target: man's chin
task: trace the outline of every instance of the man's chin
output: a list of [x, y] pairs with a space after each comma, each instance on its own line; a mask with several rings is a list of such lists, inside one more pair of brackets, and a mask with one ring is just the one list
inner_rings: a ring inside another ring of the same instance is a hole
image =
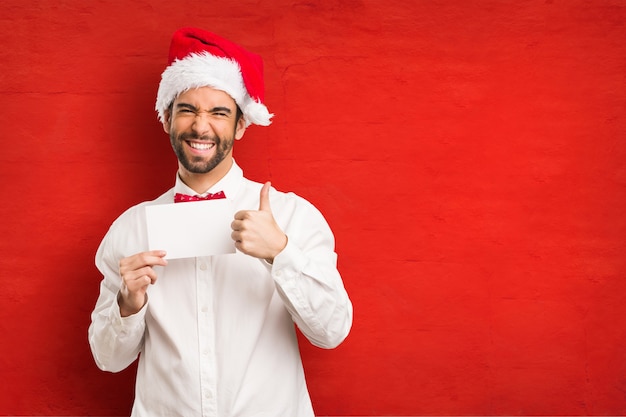
[[182, 165], [188, 172], [196, 174], [205, 174], [211, 172], [214, 168], [218, 166], [221, 161], [210, 160], [212, 161], [197, 162], [185, 161], [181, 162]]

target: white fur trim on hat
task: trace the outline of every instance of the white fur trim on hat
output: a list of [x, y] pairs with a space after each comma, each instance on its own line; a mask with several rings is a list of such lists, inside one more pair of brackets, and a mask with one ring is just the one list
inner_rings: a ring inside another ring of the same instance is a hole
[[269, 113], [265, 105], [254, 99], [248, 93], [244, 83], [239, 64], [232, 59], [214, 56], [208, 53], [193, 53], [180, 60], [175, 61], [164, 70], [158, 90], [155, 109], [158, 113], [159, 119], [163, 123], [165, 112], [179, 94], [194, 88], [208, 86], [225, 92], [230, 95], [241, 109], [247, 126], [254, 124], [268, 127], [274, 114]]

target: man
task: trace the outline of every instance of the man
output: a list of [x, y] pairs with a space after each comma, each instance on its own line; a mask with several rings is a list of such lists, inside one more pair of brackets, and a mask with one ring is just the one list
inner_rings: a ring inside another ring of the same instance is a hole
[[[315, 346], [333, 349], [346, 338], [352, 323], [352, 306], [337, 270], [333, 235], [321, 214], [307, 201], [291, 193], [281, 193], [266, 185], [247, 180], [231, 155], [234, 141], [242, 138], [249, 124], [269, 125], [272, 116], [263, 103], [262, 63], [260, 57], [225, 39], [200, 29], [184, 28], [173, 34], [168, 64], [159, 86], [156, 108], [180, 164], [174, 187], [155, 200], [130, 208], [114, 222], [98, 248], [95, 263], [104, 276], [89, 330], [89, 341], [96, 363], [102, 370], [118, 372], [139, 358], [133, 416], [266, 416], [287, 417], [314, 416], [300, 359], [294, 323]], [[203, 197], [229, 199], [235, 208], [231, 226], [236, 252], [231, 254], [170, 259], [163, 250], [148, 250], [146, 207], [192, 200]]]

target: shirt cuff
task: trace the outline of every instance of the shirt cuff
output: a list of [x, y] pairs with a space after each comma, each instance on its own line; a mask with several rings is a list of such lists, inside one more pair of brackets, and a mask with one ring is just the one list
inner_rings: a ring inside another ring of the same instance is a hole
[[271, 274], [275, 281], [282, 286], [295, 279], [301, 272], [306, 262], [306, 259], [302, 251], [294, 244], [289, 239], [287, 244], [283, 250], [274, 258], [274, 262], [271, 266]]
[[109, 313], [109, 318], [116, 332], [121, 335], [125, 335], [129, 333], [134, 329], [143, 325], [145, 318], [148, 303], [147, 301], [141, 309], [135, 314], [125, 317], [121, 317], [120, 308], [116, 298], [115, 302], [111, 306]]

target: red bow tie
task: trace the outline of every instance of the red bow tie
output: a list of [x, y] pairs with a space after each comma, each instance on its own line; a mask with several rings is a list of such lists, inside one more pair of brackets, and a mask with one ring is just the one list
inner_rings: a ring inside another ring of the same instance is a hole
[[200, 201], [218, 199], [222, 199], [226, 198], [224, 191], [220, 191], [212, 194], [210, 193], [203, 197], [197, 195], [191, 196], [193, 195], [187, 195], [179, 193], [176, 193], [174, 197], [174, 203], [187, 202]]

